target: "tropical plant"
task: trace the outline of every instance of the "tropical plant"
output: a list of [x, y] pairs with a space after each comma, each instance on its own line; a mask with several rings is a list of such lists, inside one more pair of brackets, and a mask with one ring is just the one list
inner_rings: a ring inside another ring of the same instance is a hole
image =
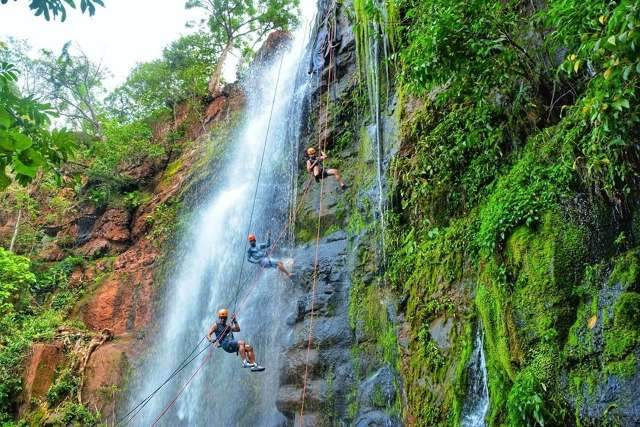
[[74, 142], [71, 134], [63, 130], [49, 130], [50, 118], [54, 113], [48, 105], [40, 103], [31, 97], [23, 97], [17, 88], [16, 83], [18, 72], [12, 64], [4, 62], [0, 64], [0, 190], [6, 188], [11, 182], [10, 175], [21, 184], [25, 184], [29, 182], [35, 177], [38, 170], [44, 167], [58, 166], [67, 159], [73, 148]]

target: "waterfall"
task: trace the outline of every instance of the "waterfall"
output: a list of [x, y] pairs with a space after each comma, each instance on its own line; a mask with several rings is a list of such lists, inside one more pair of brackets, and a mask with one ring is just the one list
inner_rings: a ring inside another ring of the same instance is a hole
[[479, 323], [476, 328], [473, 351], [468, 364], [468, 386], [466, 398], [463, 406], [461, 426], [466, 427], [482, 427], [486, 426], [485, 418], [489, 408], [489, 397], [487, 379], [487, 374], [485, 356], [483, 345], [483, 337], [482, 328]]
[[[226, 307], [233, 311], [239, 272], [243, 257], [255, 189], [278, 75], [279, 81], [257, 195], [251, 231], [262, 241], [270, 229], [275, 239], [286, 222], [291, 200], [292, 184], [290, 163], [295, 160], [297, 141], [292, 141], [290, 132], [301, 119], [303, 100], [307, 84], [306, 73], [298, 73], [307, 59], [307, 23], [314, 20], [316, 0], [302, 0], [301, 5], [301, 24], [290, 45], [278, 52], [271, 62], [254, 71], [244, 82], [247, 99], [243, 119], [234, 132], [207, 200], [203, 200], [178, 244], [176, 268], [166, 280], [150, 348], [134, 368], [127, 398], [126, 412], [154, 390], [173, 371], [208, 330], [219, 308]], [[244, 263], [243, 287], [237, 309], [241, 332], [235, 336], [254, 345], [258, 362], [267, 368], [265, 372], [253, 373], [241, 367], [240, 358], [219, 349], [207, 350], [157, 394], [133, 420], [132, 425], [149, 426], [176, 395], [205, 357], [211, 356], [158, 425], [164, 426], [185, 425], [258, 425], [263, 426], [280, 425], [284, 419], [275, 406], [278, 385], [279, 340], [287, 328], [281, 314], [292, 284], [274, 269], [266, 270], [254, 284], [258, 266]], [[274, 257], [287, 255], [281, 249]]]

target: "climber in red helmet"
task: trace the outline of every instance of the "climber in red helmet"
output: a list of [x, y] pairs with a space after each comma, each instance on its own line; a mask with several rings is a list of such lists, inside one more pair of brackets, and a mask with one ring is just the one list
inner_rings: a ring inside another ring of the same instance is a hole
[[267, 242], [258, 244], [254, 234], [249, 234], [248, 239], [250, 245], [247, 251], [247, 260], [251, 263], [260, 265], [263, 268], [276, 268], [279, 270], [289, 278], [291, 278], [293, 274], [288, 271], [281, 260], [276, 260], [269, 257], [266, 249], [271, 246], [271, 235], [269, 231], [267, 238]]
[[[235, 315], [235, 313], [232, 317], [230, 326], [227, 322], [228, 316], [228, 311], [225, 307], [218, 311], [218, 319], [211, 327], [207, 336], [208, 340], [217, 347], [221, 347], [226, 352], [239, 354], [242, 360], [242, 368], [250, 368], [252, 372], [264, 371], [265, 368], [259, 365], [256, 361], [253, 347], [249, 344], [242, 340], [236, 340], [232, 332], [240, 332], [240, 327]], [[215, 333], [215, 339], [213, 338]]]
[[308, 158], [306, 162], [306, 169], [314, 178], [318, 184], [320, 180], [333, 175], [338, 182], [342, 190], [346, 189], [347, 187], [342, 178], [338, 169], [325, 169], [323, 161], [327, 159], [327, 156], [322, 150], [318, 156], [316, 149], [311, 147], [306, 150]]

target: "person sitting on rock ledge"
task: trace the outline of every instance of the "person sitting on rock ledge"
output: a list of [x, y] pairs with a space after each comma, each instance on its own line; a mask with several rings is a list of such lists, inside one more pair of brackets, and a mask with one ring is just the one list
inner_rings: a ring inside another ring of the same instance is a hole
[[[242, 340], [235, 340], [233, 332], [240, 332], [240, 327], [235, 315], [233, 315], [230, 326], [227, 322], [228, 316], [228, 310], [224, 308], [218, 311], [218, 320], [211, 327], [207, 336], [208, 340], [217, 347], [221, 347], [225, 352], [239, 354], [242, 360], [242, 368], [249, 368], [253, 373], [266, 370], [256, 362], [254, 351], [252, 346]], [[215, 339], [213, 338], [215, 333]]]
[[325, 169], [324, 166], [323, 161], [327, 159], [327, 155], [321, 150], [319, 157], [315, 148], [309, 147], [306, 152], [308, 157], [306, 164], [307, 171], [312, 174], [316, 182], [319, 183], [321, 179], [323, 179], [329, 176], [334, 176], [338, 182], [342, 190], [346, 189], [347, 185], [343, 181], [338, 169]]
[[283, 262], [280, 260], [275, 260], [269, 257], [266, 249], [271, 246], [271, 236], [269, 231], [267, 238], [267, 242], [263, 243], [257, 244], [256, 236], [253, 234], [249, 234], [248, 239], [250, 246], [247, 252], [247, 260], [251, 263], [258, 264], [263, 268], [276, 268], [289, 278], [293, 276], [284, 266]]

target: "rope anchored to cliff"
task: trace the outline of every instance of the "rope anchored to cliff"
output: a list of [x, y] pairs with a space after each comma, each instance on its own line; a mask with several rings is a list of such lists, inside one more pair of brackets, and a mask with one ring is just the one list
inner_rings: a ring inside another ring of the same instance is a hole
[[[230, 325], [228, 325], [215, 341], [200, 349], [200, 346], [207, 337], [203, 337], [187, 356], [169, 376], [166, 380], [125, 415], [117, 424], [130, 423], [161, 389], [205, 351], [214, 347], [225, 334], [229, 331]], [[284, 57], [283, 51], [280, 61], [267, 127], [264, 143], [259, 165], [259, 171], [253, 196], [252, 205], [247, 234], [250, 230], [253, 220], [258, 192], [271, 125], [273, 113], [275, 106]], [[191, 382], [213, 356], [211, 351], [204, 359], [182, 386], [175, 397], [170, 401], [154, 421], [152, 426], [155, 426], [177, 401]], [[238, 307], [238, 299], [244, 286], [240, 286], [244, 268], [244, 250], [238, 277], [236, 291], [234, 298], [234, 312]], [[259, 271], [250, 287], [253, 287], [258, 281], [261, 271]], [[240, 305], [242, 305], [250, 293], [247, 293]], [[282, 231], [278, 239], [285, 234]], [[288, 223], [285, 228], [289, 226]]]

